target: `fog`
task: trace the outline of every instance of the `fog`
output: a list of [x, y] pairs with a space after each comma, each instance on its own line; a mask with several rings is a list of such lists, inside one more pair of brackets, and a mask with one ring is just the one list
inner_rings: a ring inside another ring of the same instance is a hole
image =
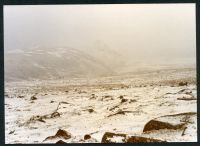
[[111, 4], [107, 5], [70, 5], [4, 6], [4, 98], [5, 122], [5, 144], [34, 144], [95, 143], [124, 143], [153, 142], [197, 142], [198, 138], [197, 129], [197, 98], [196, 43], [195, 4]]
[[82, 50], [93, 51], [100, 46], [100, 48], [109, 49], [120, 54], [126, 58], [139, 59], [153, 59], [157, 58], [169, 60], [173, 58], [195, 58], [196, 54], [196, 42], [195, 38], [196, 34], [195, 21], [195, 4], [126, 4], [120, 5], [116, 4], [114, 5], [62, 5], [18, 6], [4, 6], [4, 48], [5, 52], [9, 50], [18, 49], [25, 49], [37, 47], [61, 47], [66, 46]]

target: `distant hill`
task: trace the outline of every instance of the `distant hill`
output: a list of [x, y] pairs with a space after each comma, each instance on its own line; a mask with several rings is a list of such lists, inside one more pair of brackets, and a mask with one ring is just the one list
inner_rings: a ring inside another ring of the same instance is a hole
[[40, 47], [36, 47], [31, 49], [12, 50], [6, 51], [4, 55], [5, 65], [5, 80], [8, 81], [24, 80], [39, 79], [61, 79], [65, 78], [84, 77], [85, 78], [104, 76], [129, 74], [133, 74], [137, 72], [146, 72], [154, 70], [170, 69], [183, 68], [195, 68], [196, 64], [195, 62], [195, 58], [178, 58], [174, 59], [162, 58], [155, 58], [147, 59], [143, 58], [138, 60], [136, 58], [123, 56], [122, 53], [123, 49], [117, 52], [109, 48], [108, 46], [99, 44], [101, 45], [96, 45], [91, 49], [88, 48], [81, 50], [69, 47], [51, 48]]
[[61, 48], [37, 48], [22, 50], [14, 50], [5, 52], [5, 81], [15, 80], [19, 80], [40, 79], [55, 79], [60, 78], [81, 77], [92, 77], [112, 74], [113, 72], [112, 68], [103, 61], [107, 58], [102, 58], [102, 60], [85, 52], [73, 48], [67, 47]]

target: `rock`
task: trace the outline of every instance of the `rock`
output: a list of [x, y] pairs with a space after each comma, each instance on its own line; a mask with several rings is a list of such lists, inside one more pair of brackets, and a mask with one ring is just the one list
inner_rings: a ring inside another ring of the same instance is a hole
[[33, 100], [37, 100], [37, 97], [33, 96], [29, 99]]
[[41, 118], [39, 118], [38, 121], [45, 123], [45, 121]]
[[145, 126], [143, 130], [143, 132], [155, 130], [166, 129], [175, 129], [173, 130], [181, 129], [184, 125], [185, 124], [181, 124], [173, 125], [169, 123], [155, 120], [152, 120], [148, 122]]
[[127, 139], [126, 140], [127, 143], [140, 142], [166, 142], [158, 139], [149, 138], [138, 136], [132, 136]]
[[197, 100], [197, 98], [193, 97], [195, 96], [184, 94], [186, 95], [181, 96], [183, 97], [178, 97], [177, 100]]
[[95, 111], [92, 109], [88, 109], [89, 113], [91, 113]]
[[128, 102], [130, 103], [135, 102], [138, 100], [132, 99]]
[[51, 100], [50, 103], [54, 103], [56, 101]]
[[95, 94], [91, 94], [91, 98], [89, 99], [95, 99]]
[[45, 117], [41, 116], [37, 115], [38, 116], [32, 116], [28, 121], [23, 124], [24, 125], [29, 125], [31, 123], [35, 123], [37, 121], [45, 123], [44, 118]]
[[177, 85], [182, 86], [187, 86], [188, 83], [186, 82], [179, 82], [179, 84]]
[[123, 99], [125, 98], [121, 99], [121, 103], [128, 101], [128, 99]]
[[24, 98], [24, 96], [19, 95], [18, 98]]
[[14, 129], [13, 131], [11, 131], [7, 134], [12, 134], [16, 131]]
[[49, 140], [55, 139], [58, 138], [62, 138], [66, 140], [71, 138], [71, 134], [64, 130], [61, 129], [60, 128], [54, 136], [50, 136], [45, 139], [44, 141]]
[[65, 142], [61, 140], [60, 140], [55, 143], [57, 144], [65, 144], [67, 142]]
[[87, 133], [84, 137], [84, 140], [90, 139], [92, 137], [88, 134]]
[[108, 132], [106, 132], [103, 136], [101, 143], [113, 143], [122, 142], [126, 143], [141, 142], [164, 142], [164, 141], [157, 139], [149, 138], [138, 136], [128, 136], [125, 134], [119, 134]]
[[112, 100], [113, 96], [112, 98], [112, 95], [105, 95], [103, 96], [101, 101], [107, 101]]
[[118, 97], [121, 99], [123, 99], [123, 96], [121, 95]]
[[127, 85], [123, 85], [122, 84], [121, 89], [126, 89], [130, 87]]
[[51, 118], [60, 117], [60, 113], [56, 112], [54, 112], [51, 114]]
[[59, 129], [56, 134], [55, 136], [57, 137], [61, 137], [65, 139], [67, 139], [71, 138], [71, 133], [70, 135], [67, 131]]
[[192, 94], [192, 91], [188, 89], [183, 89], [181, 90], [177, 93], [182, 94], [190, 94], [188, 95]]
[[120, 142], [118, 141], [117, 142], [115, 138], [117, 138], [117, 140], [119, 140], [120, 138], [121, 142], [125, 142], [126, 138], [126, 134], [119, 134], [108, 132], [107, 132], [103, 135], [101, 143], [111, 143]]
[[155, 130], [166, 129], [174, 129], [172, 130], [184, 129], [184, 127], [186, 127], [189, 122], [192, 117], [196, 115], [197, 114], [193, 112], [189, 112], [187, 113], [183, 113], [171, 115], [162, 116], [149, 121], [144, 127], [143, 132], [151, 131]]
[[104, 98], [112, 98], [112, 96], [110, 95], [105, 95]]

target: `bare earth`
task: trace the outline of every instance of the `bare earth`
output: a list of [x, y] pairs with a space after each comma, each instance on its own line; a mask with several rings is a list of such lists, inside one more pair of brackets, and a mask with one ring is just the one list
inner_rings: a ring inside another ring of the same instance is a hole
[[[118, 134], [124, 134], [129, 137], [134, 136], [140, 136], [148, 138], [158, 139], [162, 141], [173, 142], [197, 142], [197, 119], [196, 114], [197, 110], [196, 79], [196, 70], [191, 68], [184, 68], [180, 69], [169, 69], [157, 71], [129, 74], [121, 76], [114, 76], [88, 79], [80, 78], [76, 78], [68, 80], [31, 81], [15, 82], [5, 82], [5, 139], [6, 143], [54, 143], [60, 140], [70, 143], [83, 143], [87, 142], [98, 143], [102, 142], [103, 135], [107, 132]], [[183, 124], [177, 128], [169, 128], [170, 126], [163, 128], [144, 131], [145, 125], [153, 119], [164, 121], [172, 125]], [[115, 136], [109, 139], [110, 142], [124, 142], [123, 136]], [[60, 128], [69, 134], [69, 137], [65, 136], [56, 136], [55, 134]], [[88, 133], [88, 138], [84, 137]], [[173, 116], [165, 116], [167, 115], [175, 115]], [[183, 119], [186, 119], [184, 123]]]

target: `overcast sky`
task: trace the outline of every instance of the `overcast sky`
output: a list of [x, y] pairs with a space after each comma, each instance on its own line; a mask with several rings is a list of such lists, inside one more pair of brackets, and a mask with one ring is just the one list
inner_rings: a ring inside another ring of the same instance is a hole
[[18, 6], [4, 6], [4, 41], [5, 51], [13, 49], [22, 49], [31, 48], [37, 46], [55, 47], [60, 46], [68, 46], [80, 49], [95, 49], [95, 45], [99, 42], [107, 45], [111, 49], [125, 54], [128, 56], [139, 56], [144, 57], [148, 56], [159, 57], [167, 57], [171, 56], [176, 57], [195, 57], [196, 49], [196, 42], [195, 38], [196, 34], [195, 17], [195, 4], [125, 4], [123, 5], [64, 5]]

